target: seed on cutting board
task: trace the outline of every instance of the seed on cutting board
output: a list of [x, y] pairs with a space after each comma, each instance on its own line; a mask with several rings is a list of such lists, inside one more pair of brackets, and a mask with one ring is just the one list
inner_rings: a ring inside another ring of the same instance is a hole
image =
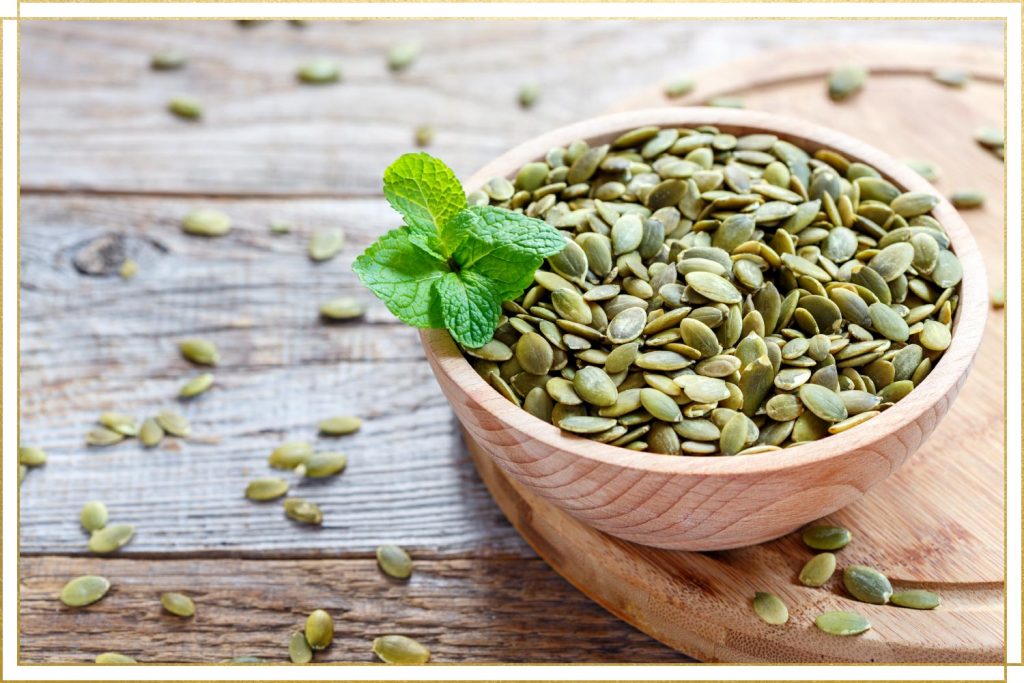
[[272, 234], [287, 234], [291, 232], [294, 227], [290, 221], [278, 219], [274, 219], [269, 222], [269, 229]]
[[975, 130], [975, 138], [978, 143], [989, 148], [1003, 147], [1005, 144], [1003, 129], [992, 126], [982, 126]]
[[324, 318], [330, 320], [348, 320], [360, 317], [365, 314], [365, 305], [358, 300], [351, 297], [338, 297], [327, 302], [321, 305], [319, 309], [319, 314]]
[[801, 570], [798, 577], [801, 584], [811, 587], [819, 587], [827, 583], [832, 576], [836, 568], [836, 556], [832, 553], [827, 552], [816, 555], [807, 562]]
[[309, 663], [313, 657], [313, 653], [303, 632], [296, 631], [291, 634], [289, 641], [289, 657], [292, 663], [303, 664]]
[[400, 635], [384, 635], [373, 640], [372, 647], [373, 652], [383, 661], [390, 664], [424, 664], [429, 661], [431, 654], [428, 648], [412, 638]]
[[289, 487], [287, 482], [282, 479], [274, 477], [266, 477], [253, 480], [247, 486], [245, 492], [245, 496], [251, 500], [258, 501], [267, 501], [276, 499], [284, 496], [287, 492]]
[[322, 478], [335, 475], [343, 471], [347, 464], [347, 458], [344, 454], [335, 452], [316, 452], [307, 457], [304, 464], [305, 468], [305, 476], [313, 478]]
[[313, 448], [307, 441], [290, 441], [283, 443], [273, 450], [268, 459], [268, 464], [273, 468], [278, 469], [293, 470], [298, 466], [305, 463], [307, 458], [313, 453]]
[[20, 464], [33, 467], [40, 466], [46, 463], [47, 459], [45, 451], [41, 448], [29, 446], [19, 446], [18, 453]]
[[686, 76], [671, 81], [665, 85], [664, 90], [665, 95], [670, 98], [676, 98], [681, 97], [692, 91], [696, 83], [692, 77]]
[[85, 575], [73, 579], [64, 585], [60, 593], [60, 601], [69, 607], [80, 607], [94, 603], [104, 597], [110, 587], [110, 582], [103, 577], [94, 575]]
[[805, 544], [812, 549], [830, 551], [841, 549], [851, 541], [852, 535], [847, 529], [835, 526], [816, 525], [806, 528], [802, 533], [802, 539]]
[[82, 527], [86, 530], [91, 532], [101, 530], [106, 526], [108, 519], [108, 509], [102, 501], [87, 501], [83, 506], [80, 512], [80, 522]]
[[976, 208], [983, 205], [985, 197], [981, 191], [966, 189], [956, 191], [950, 196], [950, 200], [953, 205], [958, 208]]
[[307, 618], [304, 631], [306, 640], [312, 650], [322, 650], [328, 647], [331, 643], [333, 639], [334, 627], [333, 620], [327, 612], [321, 609], [316, 609]]
[[103, 665], [133, 664], [137, 663], [137, 660], [127, 655], [114, 652], [99, 653], [95, 658], [95, 663]]
[[310, 258], [314, 261], [319, 262], [328, 260], [334, 257], [343, 249], [345, 242], [344, 232], [338, 228], [331, 228], [316, 231], [311, 235], [308, 247], [308, 251]]
[[134, 534], [134, 525], [119, 523], [105, 526], [101, 529], [93, 531], [88, 542], [88, 549], [92, 552], [99, 554], [108, 554], [114, 552], [130, 542]]
[[383, 572], [395, 578], [406, 579], [411, 575], [413, 567], [411, 558], [405, 550], [398, 546], [394, 545], [381, 545], [376, 550], [376, 556], [378, 564]]
[[121, 265], [118, 272], [121, 277], [126, 280], [133, 278], [138, 272], [138, 263], [132, 259], [126, 259]]
[[539, 84], [535, 83], [528, 83], [521, 86], [518, 93], [517, 98], [520, 105], [524, 109], [532, 107], [540, 97], [541, 91]]
[[960, 88], [966, 85], [970, 79], [970, 75], [968, 71], [958, 67], [941, 67], [936, 69], [932, 73], [932, 78], [937, 82], [947, 86]]
[[908, 158], [903, 160], [906, 165], [930, 182], [936, 181], [940, 176], [940, 169], [936, 163], [921, 159]]
[[163, 410], [155, 416], [155, 420], [161, 429], [168, 434], [179, 437], [188, 437], [191, 433], [191, 427], [189, 422], [185, 417], [173, 410]]
[[830, 98], [835, 101], [841, 101], [850, 97], [862, 89], [867, 80], [868, 72], [863, 66], [845, 66], [835, 70], [828, 76], [828, 93]]
[[104, 427], [98, 427], [88, 430], [85, 439], [87, 444], [93, 446], [106, 446], [115, 444], [125, 439], [125, 435], [114, 431]]
[[216, 345], [212, 342], [206, 339], [200, 338], [189, 338], [180, 341], [178, 344], [180, 353], [185, 359], [197, 364], [204, 365], [216, 365], [219, 360], [219, 354]]
[[758, 617], [767, 624], [774, 625], [781, 625], [787, 623], [789, 616], [788, 609], [783, 601], [777, 596], [771, 593], [765, 592], [756, 592], [753, 601], [753, 608]]
[[850, 565], [843, 571], [843, 584], [850, 595], [857, 600], [868, 603], [881, 605], [887, 603], [893, 592], [892, 587], [887, 577], [878, 571], [863, 565]]
[[159, 444], [163, 440], [165, 433], [163, 429], [158, 423], [155, 418], [150, 418], [145, 419], [140, 427], [139, 434], [140, 442], [146, 447], [153, 447]]
[[388, 65], [389, 69], [396, 72], [401, 71], [409, 67], [419, 55], [420, 49], [418, 43], [408, 42], [397, 44], [391, 47], [388, 53]]
[[165, 610], [174, 615], [184, 618], [192, 617], [195, 613], [195, 606], [193, 601], [187, 596], [183, 594], [175, 592], [165, 592], [160, 595], [160, 600], [161, 604]]
[[323, 434], [331, 436], [340, 436], [352, 434], [359, 430], [362, 424], [361, 418], [353, 416], [336, 416], [320, 421], [318, 425], [319, 431]]
[[152, 69], [162, 71], [179, 69], [185, 66], [187, 62], [187, 57], [183, 52], [173, 49], [166, 49], [156, 53], [151, 57], [150, 64]]
[[210, 373], [204, 373], [189, 380], [183, 385], [179, 391], [179, 397], [188, 398], [196, 396], [208, 390], [214, 383], [214, 375]]
[[287, 516], [299, 522], [312, 525], [318, 525], [322, 523], [323, 516], [319, 507], [314, 503], [298, 498], [287, 498], [282, 502]]
[[341, 70], [337, 63], [332, 60], [324, 58], [318, 58], [305, 63], [299, 67], [296, 74], [298, 79], [304, 83], [313, 84], [324, 84], [338, 82], [341, 78]]
[[435, 127], [428, 125], [418, 125], [414, 131], [414, 143], [419, 147], [427, 147], [433, 142], [436, 132]]
[[100, 424], [111, 430], [127, 436], [136, 436], [138, 429], [135, 420], [130, 416], [124, 414], [108, 411], [101, 414], [98, 420]]
[[191, 120], [198, 120], [203, 115], [203, 107], [199, 100], [193, 97], [185, 95], [180, 95], [172, 98], [168, 104], [168, 110], [172, 113], [180, 118]]
[[889, 599], [890, 603], [902, 607], [923, 610], [928, 610], [933, 609], [941, 604], [941, 600], [939, 596], [930, 591], [919, 589], [912, 589], [908, 590], [894, 592]]
[[871, 628], [869, 621], [864, 617], [853, 612], [831, 611], [818, 615], [815, 620], [816, 627], [827, 634], [839, 636], [851, 636], [863, 633]]
[[182, 230], [188, 234], [211, 237], [226, 235], [232, 228], [231, 219], [223, 212], [212, 209], [198, 209], [187, 213], [182, 222]]

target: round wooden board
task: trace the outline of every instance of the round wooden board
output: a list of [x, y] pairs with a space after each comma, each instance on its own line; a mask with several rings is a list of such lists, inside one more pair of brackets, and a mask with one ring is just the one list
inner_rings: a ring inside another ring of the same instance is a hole
[[[709, 662], [1004, 662], [1004, 324], [1002, 311], [991, 311], [979, 356], [958, 400], [928, 442], [898, 472], [859, 501], [827, 519], [853, 530], [854, 541], [839, 553], [839, 566], [862, 562], [886, 572], [896, 588], [925, 587], [940, 593], [944, 604], [930, 613], [857, 603], [845, 596], [838, 575], [824, 588], [805, 588], [794, 578], [811, 554], [795, 534], [755, 547], [716, 553], [692, 553], [657, 550], [617, 540], [590, 528], [521, 488], [467, 439], [480, 475], [512, 524], [549, 564], [592, 599], [643, 631], [690, 656]], [[936, 190], [945, 193], [970, 186], [987, 194], [985, 208], [963, 212], [986, 259], [990, 288], [1001, 286], [1004, 269], [1003, 163], [973, 141], [973, 130], [983, 124], [1000, 125], [1004, 107], [1001, 53], [962, 46], [871, 44], [809, 48], [766, 54], [696, 74], [698, 87], [686, 97], [669, 102], [658, 85], [627, 100], [623, 108], [699, 104], [716, 95], [738, 95], [749, 108], [796, 115], [865, 139], [898, 157], [917, 157], [938, 163], [943, 171]], [[825, 75], [836, 66], [851, 63], [867, 65], [873, 72], [864, 90], [846, 103], [834, 104], [825, 96]], [[815, 615], [830, 609], [856, 610], [869, 618], [873, 630], [852, 639], [827, 636], [812, 626]], [[790, 621], [785, 627], [771, 627], [757, 620], [749, 605], [756, 590], [774, 591], [790, 606]], [[938, 66], [960, 66], [971, 70], [974, 80], [961, 90], [933, 82], [929, 74]]]

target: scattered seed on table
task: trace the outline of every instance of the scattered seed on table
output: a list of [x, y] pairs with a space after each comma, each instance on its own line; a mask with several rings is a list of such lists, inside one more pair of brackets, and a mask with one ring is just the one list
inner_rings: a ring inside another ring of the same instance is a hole
[[894, 592], [889, 599], [890, 603], [901, 607], [914, 609], [927, 610], [933, 609], [937, 607], [941, 604], [941, 600], [939, 596], [930, 591], [919, 589], [912, 589], [908, 590]]
[[161, 71], [176, 70], [184, 67], [187, 63], [187, 57], [183, 52], [173, 49], [166, 49], [156, 53], [151, 57], [150, 64], [153, 70]]
[[114, 652], [105, 652], [97, 655], [95, 659], [95, 664], [108, 665], [129, 664], [133, 664], [137, 663], [137, 660], [127, 655]]
[[679, 98], [689, 93], [695, 86], [696, 82], [691, 76], [684, 76], [670, 82], [664, 86], [664, 93], [667, 98]]
[[270, 501], [281, 497], [287, 494], [289, 486], [287, 482], [282, 479], [275, 477], [264, 477], [250, 481], [245, 490], [245, 495], [248, 499], [256, 501]]
[[861, 615], [852, 612], [830, 611], [817, 616], [815, 620], [816, 627], [822, 631], [831, 635], [842, 636], [851, 636], [863, 633], [871, 628], [869, 621]]
[[80, 521], [81, 525], [86, 531], [93, 532], [102, 529], [106, 526], [109, 517], [107, 508], [103, 502], [93, 500], [84, 504], [80, 512]]
[[517, 96], [520, 106], [525, 109], [531, 108], [536, 103], [540, 96], [541, 92], [539, 84], [535, 83], [529, 83], [521, 86]]
[[304, 632], [307, 643], [312, 650], [321, 650], [327, 648], [331, 643], [333, 639], [334, 627], [333, 620], [327, 612], [321, 609], [316, 609], [307, 618]]
[[420, 125], [415, 128], [414, 135], [414, 141], [417, 146], [422, 147], [427, 147], [432, 143], [435, 136], [435, 127], [428, 125]]
[[383, 661], [390, 664], [423, 664], [428, 662], [431, 654], [428, 648], [412, 638], [400, 635], [385, 635], [375, 639], [372, 644], [372, 651]]
[[60, 596], [61, 602], [70, 607], [80, 607], [89, 605], [101, 599], [106, 594], [110, 587], [110, 582], [104, 577], [93, 575], [84, 575], [71, 580], [61, 589]]
[[959, 88], [963, 87], [970, 81], [970, 73], [960, 67], [941, 67], [934, 70], [932, 74], [933, 80], [949, 87], [954, 87]]
[[150, 417], [143, 421], [139, 431], [139, 438], [141, 443], [147, 448], [157, 446], [163, 439], [165, 434], [163, 429], [158, 423], [155, 418]]
[[300, 66], [297, 72], [297, 77], [301, 82], [309, 84], [326, 84], [338, 82], [341, 78], [341, 71], [337, 63], [332, 60], [324, 58], [319, 58], [306, 63]]
[[404, 549], [396, 545], [380, 545], [376, 550], [376, 556], [379, 567], [386, 574], [394, 578], [403, 579], [407, 579], [411, 575], [413, 567], [412, 559]]
[[394, 45], [389, 51], [388, 56], [388, 66], [391, 71], [396, 72], [402, 71], [408, 68], [415, 60], [419, 56], [420, 48], [417, 43], [409, 42]]
[[820, 587], [827, 583], [832, 576], [836, 568], [836, 558], [834, 554], [829, 552], [817, 554], [807, 562], [801, 570], [799, 574], [799, 580], [801, 584], [810, 587]]
[[180, 95], [171, 99], [168, 104], [168, 110], [175, 115], [180, 118], [188, 120], [197, 120], [201, 118], [203, 113], [203, 108], [200, 101], [193, 97], [184, 95]]
[[770, 625], [781, 625], [787, 623], [789, 616], [788, 609], [783, 601], [777, 596], [771, 593], [765, 592], [756, 592], [752, 603], [754, 611], [761, 620]]
[[312, 260], [318, 262], [329, 260], [341, 252], [345, 243], [345, 236], [343, 231], [338, 228], [319, 230], [314, 232], [309, 241], [308, 250], [309, 255]]
[[185, 359], [197, 364], [212, 366], [217, 364], [219, 360], [219, 353], [215, 344], [208, 340], [200, 338], [191, 338], [180, 341], [178, 345], [180, 353]]
[[215, 237], [227, 234], [231, 229], [232, 225], [230, 217], [220, 211], [212, 209], [198, 209], [189, 212], [183, 219], [181, 229], [188, 234], [207, 237]]
[[203, 393], [209, 389], [214, 383], [214, 375], [210, 373], [204, 373], [189, 380], [183, 385], [179, 391], [179, 396], [185, 398], [190, 398]]
[[336, 452], [315, 452], [306, 458], [304, 465], [305, 469], [305, 476], [312, 478], [324, 478], [336, 475], [342, 472], [345, 468], [347, 464], [347, 458], [345, 454]]
[[362, 424], [361, 418], [353, 416], [335, 416], [321, 421], [318, 425], [319, 431], [323, 434], [331, 436], [342, 436], [352, 434], [359, 430]]
[[161, 594], [160, 599], [161, 604], [165, 610], [174, 615], [184, 618], [192, 617], [195, 613], [195, 606], [193, 601], [187, 596], [183, 594], [175, 592], [166, 592]]
[[365, 305], [357, 299], [350, 297], [338, 297], [322, 304], [319, 308], [319, 313], [322, 318], [331, 321], [343, 321], [350, 320], [361, 317], [365, 314]]
[[966, 189], [955, 191], [950, 197], [951, 203], [956, 207], [962, 209], [976, 208], [983, 205], [985, 197], [981, 191]]
[[291, 222], [283, 220], [270, 220], [269, 227], [272, 234], [287, 234], [292, 231], [293, 227]]
[[93, 531], [88, 542], [88, 549], [92, 552], [99, 554], [107, 554], [115, 552], [130, 542], [134, 535], [134, 526], [130, 524], [117, 523], [104, 526], [103, 528]]
[[802, 540], [809, 547], [818, 550], [832, 551], [843, 548], [850, 542], [852, 535], [849, 530], [837, 526], [815, 525], [807, 528], [802, 532]]
[[861, 66], [851, 65], [836, 69], [828, 76], [828, 95], [834, 101], [841, 101], [847, 99], [861, 90], [867, 81], [868, 70]]
[[321, 525], [323, 517], [322, 512], [316, 504], [306, 500], [297, 498], [288, 498], [283, 501], [283, 506], [287, 516], [294, 520], [305, 524], [316, 525]]
[[893, 592], [892, 586], [887, 577], [875, 569], [862, 565], [852, 565], [845, 568], [843, 575], [843, 584], [849, 594], [855, 599], [862, 602], [881, 605], [888, 602]]
[[296, 631], [291, 634], [289, 641], [289, 657], [292, 663], [303, 664], [309, 663], [313, 657], [313, 653], [303, 632]]
[[20, 464], [33, 467], [40, 466], [46, 463], [47, 459], [45, 451], [41, 448], [30, 446], [19, 446], [18, 452]]
[[138, 265], [133, 259], [126, 259], [119, 268], [119, 274], [121, 278], [127, 280], [132, 278], [138, 273]]

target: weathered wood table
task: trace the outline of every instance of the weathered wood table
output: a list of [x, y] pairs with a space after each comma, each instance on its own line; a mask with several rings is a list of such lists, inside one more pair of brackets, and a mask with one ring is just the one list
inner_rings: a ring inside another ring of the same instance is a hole
[[[821, 24], [813, 22], [315, 22], [300, 29], [280, 21], [250, 26], [211, 22], [27, 22], [22, 25], [21, 421], [21, 442], [46, 448], [49, 464], [30, 472], [21, 488], [20, 655], [23, 662], [88, 662], [100, 651], [118, 650], [146, 662], [212, 662], [244, 655], [285, 662], [288, 637], [316, 607], [336, 618], [335, 642], [317, 661], [373, 661], [368, 642], [380, 633], [403, 632], [429, 645], [437, 662], [687, 662], [686, 658], [602, 611], [547, 567], [509, 526], [477, 477], [411, 328], [400, 325], [357, 284], [350, 260], [399, 219], [380, 197], [380, 174], [391, 160], [411, 148], [413, 127], [432, 123], [439, 131], [431, 150], [464, 176], [507, 147], [547, 129], [609, 109], [650, 82], [769, 47], [821, 41]], [[287, 439], [307, 439], [349, 454], [349, 469], [335, 480], [297, 483], [292, 493], [316, 500], [324, 510], [323, 528], [300, 527], [284, 517], [278, 504], [253, 504], [241, 495], [247, 480], [272, 473], [265, 461], [271, 449]], [[143, 418], [169, 406], [182, 411], [193, 423], [193, 436], [146, 451], [134, 439], [109, 448], [86, 448], [82, 438], [102, 410], [119, 410]], [[904, 37], [1002, 44], [998, 23], [858, 22], [834, 26], [837, 39]], [[136, 538], [113, 558], [89, 555], [77, 511], [90, 498], [106, 501], [113, 520], [136, 524]], [[180, 383], [199, 372], [178, 355], [176, 342], [191, 335], [214, 339], [222, 352], [214, 389], [187, 404], [175, 399]], [[103, 573], [114, 585], [108, 597], [85, 610], [68, 610], [55, 599], [65, 580], [83, 573]], [[230, 214], [236, 228], [225, 238], [209, 240], [184, 235], [178, 228], [183, 214], [196, 207], [214, 207]], [[377, 570], [372, 549], [384, 542], [403, 544], [417, 560], [410, 582], [390, 581]], [[319, 54], [337, 57], [346, 72], [340, 85], [302, 86], [294, 78], [296, 65]], [[318, 304], [346, 293], [369, 303], [366, 319], [330, 326], [317, 318]], [[349, 239], [341, 257], [313, 265], [304, 251], [311, 232], [341, 226]], [[359, 434], [335, 440], [316, 436], [316, 421], [334, 414], [359, 414], [367, 420]], [[390, 74], [384, 64], [387, 48], [406, 39], [421, 42], [424, 54], [406, 73]], [[157, 595], [166, 589], [187, 592], [197, 601], [198, 616], [185, 622], [161, 611]], [[196, 94], [206, 105], [202, 122], [180, 122], [164, 110], [176, 93]], [[161, 47], [183, 48], [191, 57], [187, 69], [165, 73], [149, 71], [149, 54]], [[515, 104], [517, 88], [530, 80], [543, 85], [538, 106], [525, 112]], [[130, 281], [116, 275], [124, 257], [140, 264]], [[270, 220], [293, 222], [293, 234], [271, 235]]]

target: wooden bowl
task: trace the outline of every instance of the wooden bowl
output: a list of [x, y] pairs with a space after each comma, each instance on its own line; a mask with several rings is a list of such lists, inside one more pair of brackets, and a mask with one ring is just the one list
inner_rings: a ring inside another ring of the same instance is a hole
[[[626, 540], [667, 549], [711, 551], [751, 545], [779, 537], [851, 503], [895, 471], [919, 448], [948, 410], [964, 382], [979, 346], [988, 306], [983, 260], [965, 222], [944, 198], [932, 213], [944, 226], [964, 271], [951, 345], [929, 375], [908, 396], [866, 424], [812, 443], [770, 453], [739, 457], [670, 456], [635, 452], [567, 434], [510, 403], [475, 372], [444, 329], [421, 332], [425, 352], [441, 387], [462, 424], [466, 438], [473, 441], [518, 482], [594, 528]], [[852, 160], [867, 162], [900, 188], [938, 193], [922, 177], [884, 153], [847, 135], [796, 119], [760, 112], [714, 108], [659, 108], [593, 118], [540, 136], [513, 149], [482, 168], [467, 183], [468, 190], [477, 189], [493, 176], [512, 177], [524, 163], [542, 158], [549, 149], [579, 138], [600, 145], [631, 129], [646, 125], [687, 126], [710, 124], [737, 135], [759, 132], [774, 133], [809, 150], [830, 147]]]

